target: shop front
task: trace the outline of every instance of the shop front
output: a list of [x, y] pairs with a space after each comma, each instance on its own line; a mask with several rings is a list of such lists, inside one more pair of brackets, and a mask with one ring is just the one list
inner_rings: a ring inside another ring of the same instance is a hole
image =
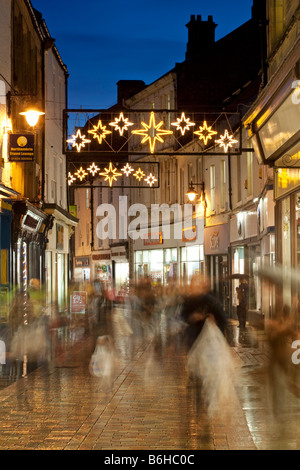
[[45, 255], [48, 232], [52, 224], [52, 217], [45, 213], [35, 206], [27, 202], [15, 202], [13, 205], [13, 219], [12, 230], [13, 260], [12, 265], [13, 285], [19, 290], [26, 292], [29, 287], [33, 286], [41, 288], [45, 282]]
[[110, 250], [106, 250], [96, 254], [92, 254], [92, 273], [94, 281], [99, 281], [107, 285], [111, 286], [113, 278], [112, 271], [112, 259]]
[[118, 245], [111, 247], [112, 272], [114, 285], [115, 290], [117, 295], [121, 295], [123, 296], [128, 293], [129, 285], [129, 277], [130, 275], [128, 254], [128, 242], [122, 245]]
[[206, 263], [206, 268], [207, 278], [210, 284], [210, 290], [214, 293], [221, 303], [225, 312], [229, 313], [229, 281], [228, 277], [229, 269], [228, 263], [229, 251], [229, 224], [221, 224], [221, 225], [206, 227], [204, 231], [204, 252]]
[[[276, 206], [277, 230], [276, 234], [277, 238], [277, 259], [282, 266], [283, 272], [282, 307], [287, 306], [292, 309], [295, 314], [299, 314], [300, 282], [296, 285], [290, 277], [291, 268], [300, 268], [300, 168], [298, 169], [276, 170], [275, 177], [276, 184], [275, 188]], [[300, 145], [296, 147], [300, 150]]]
[[[287, 306], [294, 314], [298, 314], [299, 300], [299, 288], [291, 280], [291, 268], [298, 268], [300, 261], [299, 257], [300, 245], [299, 241], [300, 211], [300, 104], [298, 97], [300, 87], [295, 87], [295, 83], [299, 83], [299, 76], [300, 52], [299, 47], [293, 47], [289, 53], [281, 69], [277, 72], [264, 90], [259, 99], [254, 110], [250, 113], [245, 122], [252, 142], [260, 162], [273, 168], [274, 172], [275, 226], [275, 262], [282, 267], [282, 281], [276, 285], [273, 281], [273, 293], [268, 292], [268, 299], [275, 300], [275, 305], [270, 309], [270, 313], [273, 317], [278, 312], [282, 312], [283, 306]], [[270, 233], [270, 239], [265, 241], [265, 262], [272, 262], [272, 249], [274, 249], [274, 241]]]
[[44, 211], [53, 217], [53, 223], [52, 228], [48, 234], [48, 241], [46, 249], [46, 260], [45, 264], [46, 274], [46, 298], [47, 304], [55, 303], [61, 313], [68, 306], [69, 270], [70, 242], [70, 238], [74, 230], [78, 223], [78, 219], [55, 204], [47, 204]]
[[87, 256], [83, 257], [75, 257], [74, 264], [74, 280], [76, 283], [80, 283], [89, 282], [91, 279], [91, 260], [90, 256]]
[[165, 236], [164, 228], [163, 227], [156, 233], [147, 234], [148, 239], [140, 239], [134, 242], [134, 269], [136, 282], [146, 277], [150, 278], [154, 285], [167, 285], [171, 282], [178, 282], [184, 284], [189, 284], [194, 277], [204, 273], [204, 221], [202, 220], [190, 228], [182, 230], [182, 239], [176, 239]]
[[257, 274], [262, 265], [261, 239], [259, 232], [259, 223], [257, 206], [253, 206], [247, 210], [238, 213], [232, 216], [230, 222], [231, 270], [231, 309], [235, 317], [239, 301], [238, 291], [242, 283], [247, 283], [249, 296], [247, 308], [248, 310], [248, 319], [250, 323], [261, 320], [262, 314], [262, 300], [261, 281]]

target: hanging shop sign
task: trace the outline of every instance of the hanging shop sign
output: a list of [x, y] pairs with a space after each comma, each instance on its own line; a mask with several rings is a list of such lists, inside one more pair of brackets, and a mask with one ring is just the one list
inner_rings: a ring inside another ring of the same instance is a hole
[[9, 134], [9, 144], [8, 153], [10, 162], [27, 162], [34, 161], [35, 143], [34, 138], [36, 137], [32, 134]]
[[204, 233], [204, 249], [205, 255], [212, 255], [227, 254], [229, 245], [229, 227], [227, 223], [222, 225], [209, 227], [205, 228]]

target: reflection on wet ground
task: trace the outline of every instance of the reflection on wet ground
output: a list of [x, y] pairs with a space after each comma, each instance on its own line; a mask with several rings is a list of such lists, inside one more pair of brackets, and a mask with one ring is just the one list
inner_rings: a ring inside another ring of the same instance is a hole
[[[268, 345], [264, 333], [251, 328], [239, 329], [234, 321], [230, 323], [227, 336], [235, 363], [239, 370], [239, 378], [226, 411], [210, 416], [202, 392], [201, 381], [187, 373], [187, 353], [183, 342], [182, 325], [170, 322], [164, 312], [146, 326], [124, 309], [117, 309], [102, 317], [92, 336], [79, 331], [60, 332], [61, 342], [60, 354], [28, 376], [26, 380], [22, 379], [0, 392], [0, 449], [87, 449], [177, 450], [300, 449], [300, 401], [283, 387], [275, 389], [281, 393], [274, 398], [274, 391], [269, 382], [269, 356]], [[90, 374], [90, 360], [96, 348], [97, 338], [113, 336], [117, 359], [112, 382], [108, 384], [103, 382], [101, 376]], [[8, 385], [22, 376], [23, 366], [20, 362], [5, 366], [8, 374], [2, 369], [3, 385]]]

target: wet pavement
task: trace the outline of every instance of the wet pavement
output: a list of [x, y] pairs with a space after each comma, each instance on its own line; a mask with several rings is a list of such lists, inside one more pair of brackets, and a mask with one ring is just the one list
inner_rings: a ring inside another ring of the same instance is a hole
[[219, 413], [213, 417], [209, 415], [196, 380], [188, 376], [186, 369], [186, 356], [180, 342], [160, 336], [159, 341], [148, 338], [138, 338], [133, 344], [129, 332], [119, 330], [117, 340], [118, 361], [115, 380], [112, 387], [104, 387], [100, 379], [91, 375], [89, 368], [90, 359], [95, 347], [95, 338], [81, 338], [60, 358], [22, 378], [0, 391], [0, 450], [18, 449], [51, 450], [234, 450], [293, 449], [300, 448], [300, 399], [292, 396], [285, 397], [282, 409], [275, 411], [268, 398], [266, 369], [269, 356], [263, 333], [255, 332], [251, 329], [240, 331], [233, 324], [230, 338], [231, 350], [240, 371], [240, 377], [226, 413]]

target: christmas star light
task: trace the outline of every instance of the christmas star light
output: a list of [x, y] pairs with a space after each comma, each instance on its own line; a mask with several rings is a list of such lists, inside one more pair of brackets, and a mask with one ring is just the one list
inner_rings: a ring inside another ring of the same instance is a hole
[[205, 121], [204, 120], [204, 125], [199, 127], [199, 131], [193, 133], [199, 136], [199, 140], [203, 140], [205, 144], [206, 145], [207, 145], [209, 140], [211, 140], [213, 135], [217, 135], [217, 132], [212, 130], [212, 126], [208, 126], [207, 122]]
[[119, 173], [117, 168], [113, 166], [112, 162], [110, 162], [109, 167], [110, 168], [105, 168], [104, 172], [100, 173], [101, 176], [105, 177], [105, 181], [109, 181], [109, 186], [112, 187], [113, 183], [113, 181], [117, 181], [118, 179], [118, 177], [122, 176], [122, 173]]
[[155, 114], [152, 110], [150, 117], [149, 125], [143, 122], [141, 124], [145, 129], [141, 129], [132, 131], [132, 134], [144, 136], [141, 142], [143, 144], [149, 141], [150, 148], [150, 152], [153, 153], [155, 152], [155, 145], [157, 141], [164, 143], [162, 136], [172, 135], [174, 131], [170, 131], [161, 129], [164, 123], [162, 120], [159, 124], [156, 124], [155, 118]]
[[124, 131], [128, 131], [128, 127], [134, 125], [133, 123], [129, 122], [129, 119], [124, 117], [123, 111], [118, 118], [115, 118], [115, 122], [111, 122], [109, 125], [116, 128], [114, 129], [117, 131], [119, 131], [120, 136], [123, 136], [124, 132]]
[[238, 143], [238, 141], [233, 138], [233, 135], [229, 135], [229, 131], [227, 130], [226, 129], [224, 136], [221, 136], [220, 140], [218, 140], [215, 142], [221, 146], [219, 147], [224, 147], [225, 152], [228, 152], [228, 148], [230, 148], [236, 143]]
[[75, 180], [76, 182], [76, 179], [69, 171], [68, 176], [68, 181], [69, 187]]
[[133, 171], [134, 173], [134, 170], [129, 164], [128, 162], [127, 165], [121, 170], [128, 178]]
[[186, 118], [185, 113], [182, 113], [181, 118], [177, 118], [177, 122], [175, 122], [171, 123], [171, 125], [176, 127], [176, 130], [180, 130], [181, 131], [181, 135], [185, 135], [185, 132], [190, 130], [190, 127], [195, 126], [196, 124], [190, 121], [190, 118]]
[[152, 173], [150, 173], [150, 174], [145, 180], [147, 184], [151, 187], [158, 181]]
[[93, 125], [93, 130], [89, 130], [88, 133], [93, 134], [94, 137], [93, 138], [98, 140], [98, 143], [101, 145], [104, 139], [106, 139], [106, 137], [108, 134], [112, 134], [112, 132], [107, 130], [106, 131], [106, 126], [102, 126], [102, 121], [100, 119], [97, 125], [98, 126]]
[[146, 176], [145, 174], [141, 169], [140, 167], [135, 173], [133, 176], [139, 181], [140, 181]]
[[88, 173], [81, 167], [75, 174], [75, 175], [80, 181], [84, 181], [83, 180], [87, 175], [88, 177]]
[[93, 176], [100, 171], [100, 168], [97, 167], [93, 161], [93, 164], [88, 168], [87, 169]]
[[76, 147], [78, 152], [80, 152], [82, 147], [83, 148], [84, 148], [86, 144], [91, 142], [91, 140], [85, 138], [85, 135], [81, 135], [81, 132], [79, 128], [76, 134], [77, 135], [72, 135], [71, 139], [67, 140], [67, 143], [73, 144], [72, 145], [73, 148]]

